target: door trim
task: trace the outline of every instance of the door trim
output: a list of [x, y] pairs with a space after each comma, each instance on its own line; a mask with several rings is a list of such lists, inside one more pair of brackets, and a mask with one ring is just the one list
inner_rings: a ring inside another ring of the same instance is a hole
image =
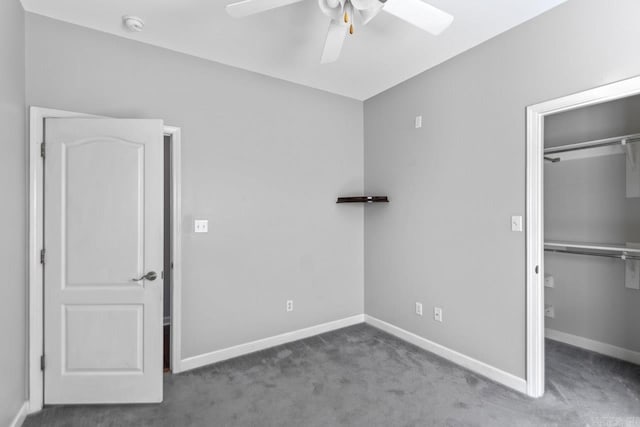
[[544, 147], [544, 118], [550, 115], [640, 94], [640, 76], [639, 76], [530, 106], [526, 110], [526, 213], [527, 217], [526, 226], [526, 368], [527, 394], [532, 397], [542, 397], [545, 389], [545, 359], [544, 342], [545, 338], [544, 317], [544, 175], [543, 151]]
[[181, 331], [182, 319], [181, 315], [182, 299], [182, 215], [181, 187], [182, 185], [181, 174], [181, 127], [165, 126], [164, 131], [171, 139], [171, 169], [172, 173], [171, 180], [171, 258], [173, 266], [171, 281], [171, 319], [170, 334], [171, 346], [170, 367], [172, 373], [183, 372], [181, 350]]
[[[43, 166], [40, 149], [44, 133], [44, 118], [95, 118], [99, 116], [31, 106], [29, 110], [29, 134], [28, 141], [29, 161], [28, 260], [28, 400], [30, 413], [42, 410], [44, 403], [44, 376], [40, 366], [40, 358], [44, 351], [43, 304], [43, 272], [40, 260], [40, 251], [43, 247]], [[174, 264], [171, 293], [171, 366], [174, 373], [181, 372], [181, 295], [182, 291], [181, 212], [181, 131], [180, 127], [164, 126], [164, 134], [171, 137], [172, 161], [172, 211], [172, 234], [171, 245], [172, 259]]]

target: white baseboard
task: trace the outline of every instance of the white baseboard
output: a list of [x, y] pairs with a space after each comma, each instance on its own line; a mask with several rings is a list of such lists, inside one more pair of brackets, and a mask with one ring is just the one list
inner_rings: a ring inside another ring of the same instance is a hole
[[495, 381], [520, 392], [526, 393], [526, 381], [523, 379], [426, 339], [383, 321], [368, 315], [358, 315], [338, 320], [270, 337], [196, 356], [183, 359], [180, 364], [180, 371], [186, 371], [280, 345], [317, 335], [361, 323], [365, 322], [403, 340], [408, 342]]
[[468, 369], [515, 390], [526, 394], [526, 380], [460, 353], [424, 338], [391, 324], [368, 315], [365, 315], [365, 322], [394, 336], [435, 354], [463, 367]]
[[362, 314], [350, 317], [314, 326], [270, 337], [200, 355], [187, 358], [182, 360], [180, 364], [180, 372], [185, 371], [244, 355], [269, 348], [328, 332], [364, 322], [364, 315]]
[[23, 404], [14, 418], [9, 425], [9, 427], [21, 427], [25, 419], [29, 412], [29, 406], [28, 402], [24, 402]]
[[578, 336], [551, 329], [545, 329], [545, 336], [550, 339], [571, 345], [622, 360], [637, 364], [640, 364], [640, 352], [638, 352]]

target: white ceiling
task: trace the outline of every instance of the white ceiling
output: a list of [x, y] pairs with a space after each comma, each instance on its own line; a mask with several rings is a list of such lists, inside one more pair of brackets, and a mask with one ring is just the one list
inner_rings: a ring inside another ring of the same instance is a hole
[[[385, 90], [558, 5], [567, 0], [428, 0], [431, 4], [456, 16], [452, 26], [441, 35], [436, 37], [421, 31], [386, 13], [381, 13], [366, 27], [356, 28], [356, 32], [346, 40], [341, 57], [336, 63], [320, 65], [320, 58], [328, 25], [328, 18], [320, 12], [316, 0], [310, 0], [242, 19], [234, 19], [226, 14], [224, 6], [232, 0], [21, 0], [27, 11], [241, 68], [360, 100], [364, 100]], [[138, 15], [146, 21], [146, 27], [143, 33], [130, 33], [123, 29], [121, 18], [124, 14]]]

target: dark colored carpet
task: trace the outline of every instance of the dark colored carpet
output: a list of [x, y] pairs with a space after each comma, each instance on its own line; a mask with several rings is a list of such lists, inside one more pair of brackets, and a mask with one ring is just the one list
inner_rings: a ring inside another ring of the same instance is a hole
[[165, 376], [165, 402], [157, 405], [50, 407], [27, 418], [24, 427], [47, 426], [285, 426], [630, 426], [640, 426], [640, 367], [552, 341], [547, 341], [547, 391], [543, 398], [534, 400], [484, 378], [374, 328], [363, 324], [274, 348], [181, 374]]

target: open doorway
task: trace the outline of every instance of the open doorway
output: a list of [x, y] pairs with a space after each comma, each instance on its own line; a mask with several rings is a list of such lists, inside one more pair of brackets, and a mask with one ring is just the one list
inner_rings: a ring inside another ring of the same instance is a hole
[[[606, 378], [614, 378], [615, 373], [605, 371], [622, 363], [640, 363], [640, 330], [634, 320], [638, 312], [627, 307], [640, 302], [640, 251], [633, 242], [640, 239], [640, 129], [640, 78], [634, 78], [528, 107], [527, 112], [527, 392], [532, 397], [541, 397], [545, 390], [545, 367], [555, 376], [557, 364], [553, 357], [565, 358], [562, 371], [581, 366], [580, 355], [587, 357], [592, 368], [597, 360], [603, 374], [595, 381], [598, 387], [605, 387]], [[574, 377], [585, 379], [583, 372]]]
[[164, 218], [164, 237], [163, 260], [163, 367], [163, 373], [171, 372], [171, 294], [173, 262], [172, 259], [172, 196], [172, 135], [164, 134], [163, 178], [164, 200], [163, 204]]
[[[560, 388], [567, 399], [578, 402], [591, 392], [605, 394], [620, 407], [618, 416], [629, 416], [623, 408], [635, 406], [636, 395], [627, 391], [637, 389], [640, 358], [640, 210], [640, 161], [638, 157], [640, 141], [640, 96], [637, 95], [547, 116], [544, 125], [544, 208], [545, 362], [549, 385]], [[581, 401], [593, 411], [603, 413], [611, 406], [595, 401]]]
[[165, 170], [164, 179], [164, 212], [165, 216], [164, 229], [165, 242], [164, 247], [164, 281], [163, 333], [164, 337], [163, 358], [167, 361], [162, 365], [172, 373], [182, 372], [181, 341], [181, 325], [182, 317], [181, 308], [182, 286], [182, 226], [181, 219], [182, 215], [181, 188], [181, 129], [177, 127], [165, 126], [164, 148], [165, 156], [164, 166]]

